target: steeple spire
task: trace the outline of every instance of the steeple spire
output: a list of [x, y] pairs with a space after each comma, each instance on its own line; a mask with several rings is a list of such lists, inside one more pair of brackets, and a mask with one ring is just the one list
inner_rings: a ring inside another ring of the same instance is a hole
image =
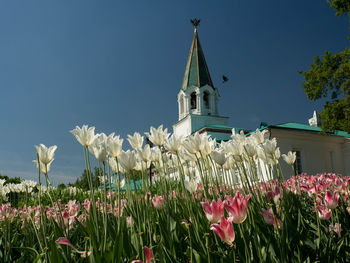
[[205, 59], [203, 51], [201, 47], [198, 35], [197, 28], [200, 22], [200, 19], [191, 19], [191, 23], [193, 24], [194, 28], [194, 37], [191, 45], [190, 52], [187, 63], [184, 77], [182, 86], [182, 90], [186, 90], [190, 86], [202, 87], [203, 86], [208, 85], [214, 88]]
[[216, 138], [220, 134], [219, 139], [229, 139], [231, 135], [231, 128], [223, 132], [222, 127], [227, 127], [227, 117], [220, 116], [218, 112], [218, 101], [219, 97], [218, 90], [214, 88], [200, 43], [197, 30], [200, 20], [198, 19], [192, 19], [191, 22], [194, 27], [194, 34], [187, 63], [184, 77], [182, 87], [178, 92], [177, 98], [178, 102], [178, 122], [173, 125], [174, 133], [178, 136], [187, 136], [198, 131], [209, 131], [209, 129], [214, 133]]

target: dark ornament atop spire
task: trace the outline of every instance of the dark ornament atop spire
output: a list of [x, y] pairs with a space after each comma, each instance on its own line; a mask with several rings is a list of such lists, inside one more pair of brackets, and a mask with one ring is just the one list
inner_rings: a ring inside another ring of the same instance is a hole
[[200, 19], [194, 18], [196, 19], [190, 19], [191, 22], [196, 29], [197, 25], [198, 27], [200, 23]]

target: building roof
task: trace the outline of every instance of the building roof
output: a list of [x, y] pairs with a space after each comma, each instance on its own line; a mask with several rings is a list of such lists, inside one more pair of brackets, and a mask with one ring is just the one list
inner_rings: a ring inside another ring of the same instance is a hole
[[192, 133], [198, 132], [207, 131], [211, 132], [232, 133], [233, 131], [234, 130], [236, 134], [241, 132], [242, 131], [245, 133], [249, 132], [248, 130], [225, 125], [206, 125], [197, 130]]
[[[262, 122], [260, 126], [260, 130], [263, 130], [267, 128], [273, 128], [288, 129], [306, 131], [321, 133], [322, 131], [321, 127], [316, 126], [312, 126], [304, 124], [298, 123], [288, 122], [290, 123], [284, 123], [276, 125], [269, 125], [266, 123]], [[350, 134], [344, 131], [336, 130], [334, 131], [325, 132], [327, 133], [325, 134], [339, 136], [343, 137], [350, 138]]]
[[221, 129], [224, 130], [230, 130], [230, 132], [233, 128], [234, 127], [223, 125], [208, 125], [203, 128]]
[[204, 55], [203, 51], [200, 44], [196, 26], [194, 30], [194, 35], [190, 50], [185, 73], [182, 86], [182, 90], [186, 90], [190, 86], [202, 87], [203, 86], [208, 85], [214, 88], [209, 72]]

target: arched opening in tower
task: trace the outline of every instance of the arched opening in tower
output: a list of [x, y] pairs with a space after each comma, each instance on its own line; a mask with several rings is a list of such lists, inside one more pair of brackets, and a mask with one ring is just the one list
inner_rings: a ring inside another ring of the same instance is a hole
[[192, 94], [191, 92], [190, 101], [191, 109], [196, 109], [197, 107], [196, 108], [197, 104], [197, 97], [195, 92], [193, 92]]
[[210, 96], [209, 92], [205, 91], [203, 97], [204, 104], [206, 109], [209, 109], [210, 107], [209, 100], [209, 96]]

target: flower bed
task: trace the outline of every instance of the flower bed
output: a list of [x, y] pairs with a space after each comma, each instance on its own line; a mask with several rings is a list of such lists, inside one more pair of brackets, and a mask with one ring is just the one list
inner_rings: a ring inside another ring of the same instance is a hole
[[[69, 189], [61, 192], [51, 187], [48, 172], [54, 156], [54, 148], [38, 147], [37, 163], [40, 183], [42, 174], [48, 187], [30, 185], [38, 191], [32, 195], [25, 189], [18, 195], [26, 205], [15, 208], [5, 201], [10, 191], [1, 182], [3, 201], [0, 207], [0, 227], [3, 234], [0, 240], [0, 255], [2, 261], [35, 262], [153, 262], [336, 262], [350, 261], [349, 236], [350, 220], [348, 198], [350, 177], [333, 174], [321, 174], [313, 176], [302, 174], [284, 179], [279, 169], [280, 153], [274, 140], [265, 140], [263, 134], [258, 132], [247, 138], [243, 135], [233, 135], [232, 141], [218, 145], [204, 134], [196, 134], [186, 139], [168, 135], [162, 128], [152, 129], [148, 136], [156, 146], [152, 148], [148, 146], [142, 147], [143, 137], [136, 133], [128, 139], [135, 151], [122, 152], [122, 139], [113, 135], [94, 135], [94, 129], [84, 126], [72, 132], [83, 146], [87, 170], [91, 171], [90, 155], [94, 154], [104, 173], [103, 187], [108, 182], [117, 186], [115, 191], [109, 191], [91, 188], [89, 192]], [[135, 169], [141, 171], [142, 187], [136, 191], [131, 189], [130, 182], [136, 175]], [[126, 191], [121, 191], [122, 182], [111, 174], [121, 172], [125, 178]], [[288, 163], [293, 164], [293, 153], [283, 156]], [[154, 170], [151, 182], [148, 173], [151, 162]], [[67, 200], [64, 204], [59, 200]]]

